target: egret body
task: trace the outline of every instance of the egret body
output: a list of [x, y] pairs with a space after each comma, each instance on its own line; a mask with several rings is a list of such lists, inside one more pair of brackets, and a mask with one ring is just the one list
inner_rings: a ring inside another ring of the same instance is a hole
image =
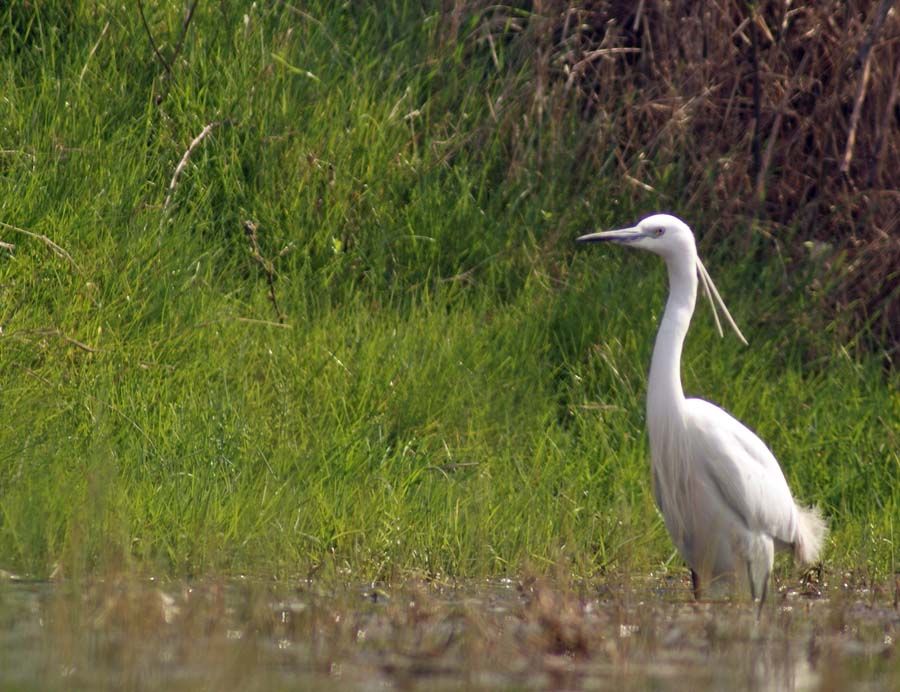
[[776, 458], [758, 436], [722, 409], [702, 399], [684, 397], [680, 372], [682, 348], [695, 306], [698, 280], [707, 294], [721, 335], [717, 304], [743, 343], [747, 344], [698, 257], [694, 236], [687, 224], [672, 215], [658, 214], [646, 218], [634, 227], [579, 236], [578, 242], [608, 241], [650, 251], [664, 258], [668, 268], [669, 294], [653, 350], [647, 393], [647, 423], [650, 441], [653, 493], [671, 538], [692, 571], [695, 595], [699, 598], [702, 586], [730, 585], [746, 574], [752, 598], [764, 602], [776, 549], [791, 550], [797, 560], [808, 564], [817, 560], [827, 528], [817, 510], [796, 504]]

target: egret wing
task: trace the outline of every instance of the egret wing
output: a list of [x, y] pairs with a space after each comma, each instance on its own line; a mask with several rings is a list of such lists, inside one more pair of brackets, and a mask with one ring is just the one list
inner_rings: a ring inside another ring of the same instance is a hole
[[793, 543], [796, 535], [797, 521], [794, 502], [780, 466], [771, 451], [755, 434], [721, 408], [701, 399], [690, 399], [687, 403], [687, 423], [691, 429], [694, 456], [710, 484], [718, 491], [726, 505], [732, 509], [750, 531], [762, 531], [785, 544]]

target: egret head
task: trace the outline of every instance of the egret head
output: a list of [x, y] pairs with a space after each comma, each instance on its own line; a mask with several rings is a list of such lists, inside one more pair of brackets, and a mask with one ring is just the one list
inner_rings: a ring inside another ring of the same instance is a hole
[[589, 233], [578, 238], [577, 242], [611, 242], [628, 245], [653, 252], [668, 260], [682, 257], [689, 261], [696, 257], [696, 247], [693, 233], [686, 223], [674, 216], [666, 214], [654, 214], [643, 219], [636, 226], [622, 229]]
[[576, 241], [584, 243], [605, 241], [628, 245], [650, 251], [663, 257], [671, 270], [687, 261], [688, 267], [695, 266], [700, 285], [707, 297], [711, 306], [719, 334], [723, 334], [718, 314], [718, 307], [722, 310], [728, 322], [742, 342], [746, 344], [746, 340], [730, 314], [706, 269], [698, 257], [694, 236], [689, 226], [677, 217], [666, 214], [654, 214], [643, 219], [635, 226], [616, 230], [593, 232], [578, 237]]

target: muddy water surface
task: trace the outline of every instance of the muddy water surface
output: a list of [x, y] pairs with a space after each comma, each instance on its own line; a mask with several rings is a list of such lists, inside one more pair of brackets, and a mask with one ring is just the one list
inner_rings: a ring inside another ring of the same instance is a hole
[[310, 582], [287, 584], [242, 580], [187, 583], [128, 579], [77, 585], [10, 581], [0, 584], [0, 690], [144, 689], [196, 690], [525, 688], [529, 689], [816, 690], [900, 690], [900, 615], [890, 590], [836, 589], [826, 597], [805, 595], [784, 588], [766, 607], [759, 622], [749, 603], [693, 603], [685, 584], [661, 581], [574, 585], [528, 580], [457, 584], [409, 583], [395, 587], [326, 587]]

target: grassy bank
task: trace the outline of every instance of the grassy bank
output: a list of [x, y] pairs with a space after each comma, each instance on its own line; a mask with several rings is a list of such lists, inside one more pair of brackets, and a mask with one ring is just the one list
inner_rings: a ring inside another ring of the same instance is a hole
[[[0, 568], [37, 575], [128, 569], [187, 574], [222, 571], [289, 574], [345, 566], [361, 577], [420, 571], [466, 576], [506, 573], [567, 560], [582, 575], [605, 569], [651, 570], [679, 564], [651, 500], [643, 411], [646, 370], [665, 289], [661, 263], [609, 248], [577, 253], [570, 240], [584, 228], [629, 222], [660, 205], [659, 197], [635, 187], [630, 197], [585, 167], [574, 143], [590, 136], [590, 125], [565, 112], [536, 114], [516, 105], [529, 84], [503, 63], [503, 46], [443, 44], [440, 15], [400, 1], [379, 12], [329, 2], [311, 8], [199, 6], [186, 29], [180, 12], [146, 7], [146, 28], [137, 10], [86, 3], [55, 13], [52, 3], [8, 13], [0, 48], [0, 239], [16, 246], [0, 256]], [[836, 571], [853, 567], [881, 577], [895, 569], [900, 466], [898, 381], [873, 358], [851, 357], [830, 336], [829, 324], [806, 307], [818, 267], [810, 262], [807, 281], [787, 281], [780, 263], [747, 229], [732, 229], [742, 243], [703, 244], [703, 210], [674, 207], [694, 224], [709, 268], [752, 346], [718, 338], [708, 314], [699, 312], [685, 350], [685, 390], [719, 402], [758, 431], [778, 455], [796, 495], [822, 506], [834, 527], [825, 560]]]

